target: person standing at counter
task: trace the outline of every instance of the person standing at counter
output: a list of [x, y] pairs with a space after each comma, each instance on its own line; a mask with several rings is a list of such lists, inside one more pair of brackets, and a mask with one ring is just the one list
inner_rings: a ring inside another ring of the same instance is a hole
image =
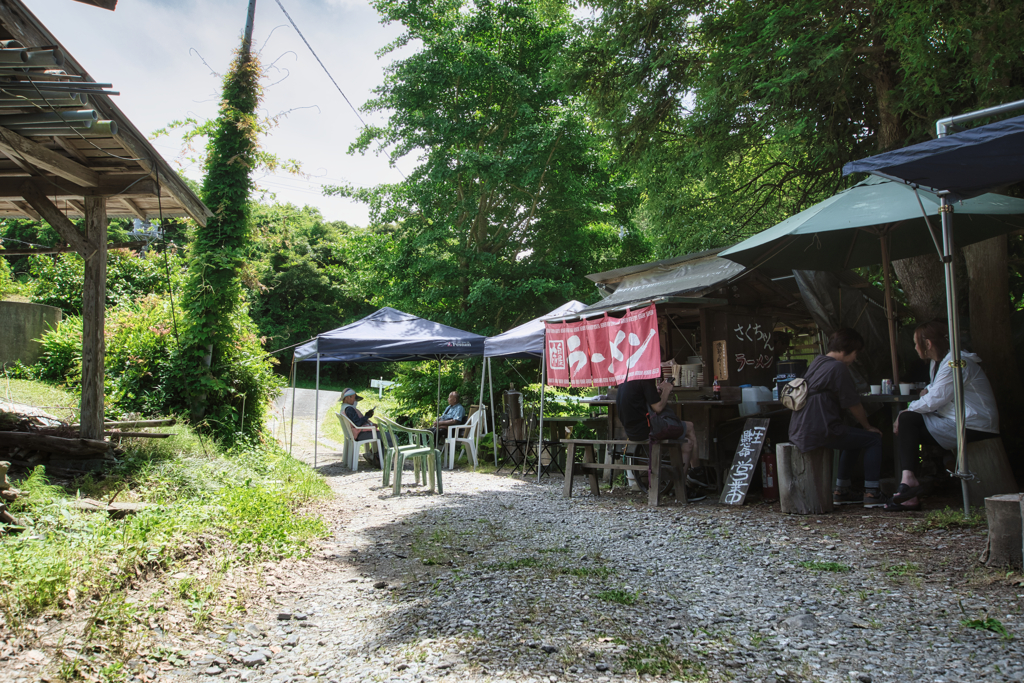
[[[952, 452], [957, 449], [953, 381], [948, 336], [948, 324], [934, 319], [917, 327], [914, 334], [915, 348], [920, 358], [930, 360], [931, 383], [921, 393], [920, 397], [899, 414], [893, 428], [896, 438], [896, 449], [902, 471], [901, 483], [886, 510], [894, 512], [920, 510], [918, 497], [921, 487], [915, 472], [919, 459], [920, 446], [924, 444], [937, 445]], [[989, 380], [979, 365], [981, 359], [974, 353], [963, 351], [960, 356], [965, 363], [963, 371], [966, 430], [966, 443], [991, 438], [998, 435], [999, 414]]]
[[[829, 337], [828, 352], [814, 359], [804, 375], [809, 391], [805, 406], [791, 416], [789, 439], [803, 452], [824, 448], [841, 450], [836, 490], [833, 495], [834, 504], [863, 504], [865, 508], [880, 507], [886, 504], [879, 487], [882, 451], [881, 431], [869, 424], [849, 368], [864, 345], [863, 338], [854, 329], [844, 328], [836, 331]], [[864, 494], [852, 491], [852, 472], [859, 450], [864, 450]], [[847, 409], [862, 428], [847, 426], [844, 421], [844, 413]]]

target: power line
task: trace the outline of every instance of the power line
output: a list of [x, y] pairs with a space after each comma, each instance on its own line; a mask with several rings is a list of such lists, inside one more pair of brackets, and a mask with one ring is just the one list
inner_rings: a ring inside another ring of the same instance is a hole
[[[358, 113], [358, 111], [347, 97], [322, 61], [299, 29], [294, 21], [285, 9], [280, 0], [275, 0], [279, 7], [316, 60], [318, 62], [338, 91], [342, 96], [364, 128], [368, 126]], [[402, 170], [395, 165], [394, 168], [402, 175], [403, 179], [408, 179]]]

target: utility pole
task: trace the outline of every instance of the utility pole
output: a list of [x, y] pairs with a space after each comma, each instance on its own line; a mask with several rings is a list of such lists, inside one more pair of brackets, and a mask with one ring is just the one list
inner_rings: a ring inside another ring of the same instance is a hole
[[250, 51], [254, 20], [256, 0], [249, 0], [248, 11], [242, 47], [243, 54], [247, 57]]

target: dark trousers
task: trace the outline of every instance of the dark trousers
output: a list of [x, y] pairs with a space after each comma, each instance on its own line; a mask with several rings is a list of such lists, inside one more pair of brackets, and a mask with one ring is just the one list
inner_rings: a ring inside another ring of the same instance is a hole
[[[921, 445], [940, 446], [928, 430], [922, 414], [910, 411], [906, 411], [900, 414], [898, 421], [898, 433], [896, 437], [896, 447], [901, 469], [916, 472], [920, 461], [919, 454]], [[967, 428], [965, 432], [966, 442], [969, 443], [994, 437], [998, 435]]]
[[880, 476], [882, 452], [882, 438], [880, 434], [867, 431], [863, 429], [850, 427], [844, 436], [829, 440], [826, 444], [826, 448], [841, 449], [837, 480], [845, 482], [851, 482], [853, 469], [859, 451], [864, 450], [863, 463], [865, 488], [878, 488], [878, 481]]

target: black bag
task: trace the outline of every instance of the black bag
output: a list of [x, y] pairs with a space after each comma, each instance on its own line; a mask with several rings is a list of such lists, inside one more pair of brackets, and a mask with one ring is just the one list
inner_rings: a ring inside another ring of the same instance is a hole
[[648, 413], [648, 418], [650, 429], [650, 438], [656, 441], [677, 439], [681, 437], [685, 434], [685, 423], [669, 409], [665, 409], [660, 413]]

